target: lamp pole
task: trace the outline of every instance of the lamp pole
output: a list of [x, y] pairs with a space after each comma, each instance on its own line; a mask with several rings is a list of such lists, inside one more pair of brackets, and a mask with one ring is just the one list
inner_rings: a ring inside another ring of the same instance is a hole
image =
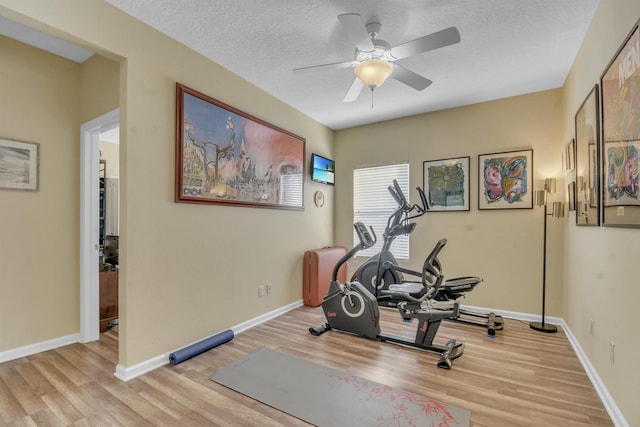
[[543, 251], [543, 273], [542, 306], [542, 322], [530, 322], [530, 328], [540, 332], [549, 333], [553, 333], [557, 332], [557, 326], [550, 324], [545, 324], [545, 310], [546, 288], [546, 260], [547, 238], [547, 215], [548, 217], [547, 208], [546, 195], [545, 193], [544, 214]]

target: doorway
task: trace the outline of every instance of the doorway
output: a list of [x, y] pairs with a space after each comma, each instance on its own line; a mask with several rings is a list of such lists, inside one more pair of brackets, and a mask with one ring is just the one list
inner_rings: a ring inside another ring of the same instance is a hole
[[99, 291], [100, 247], [99, 239], [100, 231], [99, 205], [100, 201], [100, 150], [99, 146], [100, 134], [107, 132], [119, 127], [119, 109], [114, 110], [86, 123], [81, 126], [80, 151], [81, 155], [80, 164], [80, 337], [79, 341], [84, 343], [98, 340], [100, 331], [99, 318], [100, 295]]

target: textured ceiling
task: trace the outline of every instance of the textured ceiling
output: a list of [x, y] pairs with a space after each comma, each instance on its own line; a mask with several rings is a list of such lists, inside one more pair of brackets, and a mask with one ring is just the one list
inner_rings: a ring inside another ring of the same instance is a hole
[[[573, 62], [598, 4], [598, 0], [322, 0], [105, 0], [118, 8], [197, 51], [321, 123], [336, 130], [400, 117], [544, 90], [561, 87]], [[393, 79], [389, 79], [375, 91], [372, 104], [371, 93], [366, 89], [354, 103], [341, 103], [354, 78], [353, 69], [347, 68], [302, 75], [291, 72], [295, 68], [354, 59], [355, 46], [336, 17], [344, 13], [359, 13], [365, 23], [376, 21], [383, 25], [378, 37], [394, 46], [451, 26], [457, 27], [461, 35], [461, 43], [400, 60], [399, 64], [433, 81], [432, 85], [422, 91], [417, 91]]]

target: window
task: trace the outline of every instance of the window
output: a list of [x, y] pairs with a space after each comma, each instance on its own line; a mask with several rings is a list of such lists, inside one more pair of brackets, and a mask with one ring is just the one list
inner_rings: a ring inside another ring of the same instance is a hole
[[282, 174], [280, 177], [280, 192], [279, 203], [291, 206], [303, 206], [303, 196], [302, 192], [303, 186], [303, 175], [299, 173], [292, 173], [288, 174]]
[[[379, 252], [382, 246], [383, 234], [389, 217], [397, 207], [397, 203], [387, 189], [395, 178], [408, 200], [409, 198], [409, 162], [395, 164], [360, 167], [353, 170], [353, 204], [354, 208], [353, 217], [353, 222], [363, 222], [367, 227], [372, 226], [377, 237], [376, 246], [359, 252], [357, 256], [371, 256]], [[396, 238], [390, 248], [396, 259], [409, 260], [409, 235], [404, 235]], [[354, 246], [360, 242], [354, 230], [353, 236]]]

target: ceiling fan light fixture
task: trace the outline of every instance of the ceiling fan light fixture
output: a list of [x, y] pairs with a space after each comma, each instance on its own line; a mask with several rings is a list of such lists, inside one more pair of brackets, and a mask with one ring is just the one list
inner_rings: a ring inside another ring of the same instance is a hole
[[360, 63], [355, 67], [354, 73], [363, 83], [367, 87], [371, 88], [372, 90], [382, 85], [387, 78], [391, 75], [393, 68], [391, 64], [385, 60], [375, 59], [367, 60]]

